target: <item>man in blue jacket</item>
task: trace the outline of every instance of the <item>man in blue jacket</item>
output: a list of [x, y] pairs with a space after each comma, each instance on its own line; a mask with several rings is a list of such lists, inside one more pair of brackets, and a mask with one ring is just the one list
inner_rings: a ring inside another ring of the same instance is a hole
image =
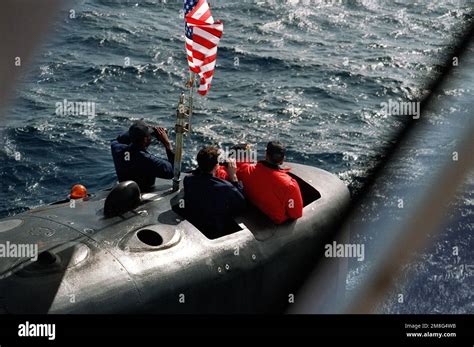
[[197, 156], [198, 169], [194, 171], [192, 175], [186, 176], [183, 183], [184, 187], [184, 198], [186, 218], [199, 229], [208, 237], [212, 239], [227, 234], [233, 230], [233, 226], [232, 217], [244, 209], [246, 205], [243, 193], [243, 186], [238, 180], [236, 174], [236, 166], [235, 161], [229, 161], [228, 166], [229, 182], [213, 176], [218, 166], [218, 159], [219, 153], [217, 148], [210, 146], [200, 150]]
[[[127, 132], [119, 136], [111, 142], [111, 150], [117, 175], [119, 182], [130, 180], [135, 181], [139, 186], [142, 192], [152, 191], [156, 177], [160, 178], [169, 179], [173, 179], [173, 173], [174, 153], [165, 129], [160, 127], [151, 127], [141, 120], [133, 123]], [[151, 135], [154, 135], [164, 146], [167, 156], [167, 160], [161, 159], [147, 151], [147, 149], [151, 143]]]

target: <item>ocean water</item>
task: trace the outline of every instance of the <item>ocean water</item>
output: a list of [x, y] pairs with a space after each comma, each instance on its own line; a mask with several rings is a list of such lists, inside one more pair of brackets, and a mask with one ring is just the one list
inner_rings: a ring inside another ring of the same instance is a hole
[[[245, 141], [256, 145], [262, 151], [268, 139], [277, 139], [288, 145], [288, 160], [315, 166], [336, 173], [355, 192], [363, 183], [368, 171], [380, 158], [381, 151], [391, 140], [404, 118], [384, 114], [381, 109], [381, 101], [415, 99], [425, 92], [424, 87], [438, 70], [443, 57], [458, 32], [471, 20], [472, 5], [467, 1], [340, 1], [294, 0], [236, 1], [211, 1], [214, 18], [223, 20], [225, 27], [218, 54], [218, 63], [211, 90], [206, 99], [196, 95], [193, 119], [193, 133], [185, 142], [184, 169], [191, 168], [198, 148], [211, 143], [222, 146]], [[172, 129], [178, 96], [183, 90], [187, 74], [181, 1], [175, 0], [80, 0], [61, 13], [51, 35], [16, 88], [16, 99], [1, 127], [0, 166], [0, 217], [12, 215], [37, 206], [64, 198], [73, 184], [81, 182], [92, 191], [110, 187], [116, 179], [108, 142], [128, 127], [133, 119], [144, 118], [149, 122]], [[472, 275], [466, 270], [462, 276], [454, 280], [448, 275], [455, 266], [474, 264], [473, 255], [472, 184], [468, 184], [452, 208], [451, 220], [456, 219], [456, 227], [447, 227], [440, 238], [409, 270], [408, 301], [403, 305], [387, 300], [381, 312], [446, 313], [474, 312]], [[57, 115], [56, 104], [64, 100], [95, 102], [95, 116]], [[438, 160], [436, 147], [413, 148], [411, 155], [427, 166]], [[455, 263], [449, 255], [452, 245], [461, 243], [468, 256]], [[453, 92], [456, 97], [467, 99], [472, 95], [474, 80]], [[348, 280], [349, 290], [365, 267], [356, 263], [352, 264]], [[401, 168], [398, 173], [409, 180], [416, 176], [412, 169]], [[355, 240], [369, 242], [374, 235], [352, 235]], [[397, 191], [384, 192], [382, 200], [388, 201]], [[367, 219], [377, 220], [368, 207]], [[150, 150], [164, 154], [163, 150], [156, 146]], [[441, 113], [441, 121], [450, 114]]]

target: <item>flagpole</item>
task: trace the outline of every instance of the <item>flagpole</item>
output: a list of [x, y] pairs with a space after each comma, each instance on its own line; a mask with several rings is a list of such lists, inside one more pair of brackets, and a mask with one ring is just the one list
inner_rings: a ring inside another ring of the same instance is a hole
[[173, 191], [179, 190], [182, 161], [184, 139], [184, 135], [191, 130], [190, 120], [192, 115], [193, 105], [194, 81], [194, 73], [190, 71], [189, 75], [190, 77], [188, 81], [187, 86], [189, 89], [188, 104], [186, 107], [185, 99], [185, 95], [183, 92], [180, 96], [178, 105], [177, 110], [176, 122], [175, 126], [176, 138], [176, 148], [174, 162], [174, 170], [173, 187]]
[[188, 130], [189, 133], [191, 133], [191, 120], [193, 109], [193, 99], [195, 84], [195, 76], [194, 72], [190, 71], [189, 72], [189, 79], [190, 83], [189, 92], [189, 100], [188, 98], [189, 103], [188, 105], [189, 111]]

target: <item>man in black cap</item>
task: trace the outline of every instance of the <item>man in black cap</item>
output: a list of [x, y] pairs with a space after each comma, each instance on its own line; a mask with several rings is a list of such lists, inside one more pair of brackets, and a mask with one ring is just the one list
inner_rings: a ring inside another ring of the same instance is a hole
[[248, 163], [243, 163], [238, 169], [236, 174], [239, 180], [242, 181], [247, 199], [257, 207], [271, 219], [275, 224], [280, 224], [288, 220], [292, 220], [300, 218], [303, 212], [303, 202], [299, 184], [288, 173], [290, 169], [281, 167], [286, 155], [286, 149], [284, 145], [277, 141], [272, 141], [267, 144], [265, 160], [261, 160], [255, 165]]
[[[133, 123], [127, 132], [119, 136], [111, 142], [111, 150], [117, 175], [119, 182], [130, 180], [135, 181], [139, 186], [142, 192], [151, 191], [154, 185], [156, 177], [160, 178], [169, 179], [173, 179], [173, 173], [174, 153], [165, 129], [161, 127], [152, 127], [147, 125], [142, 119]], [[166, 151], [167, 156], [167, 160], [161, 159], [147, 151], [152, 139], [153, 134], [163, 145]]]

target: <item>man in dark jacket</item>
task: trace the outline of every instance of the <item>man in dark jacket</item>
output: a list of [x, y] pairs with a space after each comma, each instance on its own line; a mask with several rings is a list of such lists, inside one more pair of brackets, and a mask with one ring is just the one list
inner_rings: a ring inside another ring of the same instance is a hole
[[[151, 127], [141, 120], [133, 123], [127, 132], [119, 136], [111, 142], [111, 149], [117, 176], [119, 181], [133, 180], [138, 184], [142, 192], [151, 191], [154, 185], [156, 177], [160, 178], [169, 179], [173, 179], [173, 171], [174, 155], [173, 150], [165, 129], [160, 127]], [[154, 135], [163, 145], [166, 151], [167, 156], [167, 160], [163, 160], [148, 152], [147, 149], [151, 143], [151, 136]]]
[[184, 178], [184, 197], [186, 218], [211, 239], [224, 235], [232, 230], [232, 218], [246, 207], [242, 184], [238, 180], [236, 174], [236, 166], [235, 161], [229, 161], [228, 168], [229, 182], [213, 176], [218, 166], [218, 159], [219, 153], [217, 148], [210, 146], [200, 150], [197, 156], [198, 168], [193, 174]]

